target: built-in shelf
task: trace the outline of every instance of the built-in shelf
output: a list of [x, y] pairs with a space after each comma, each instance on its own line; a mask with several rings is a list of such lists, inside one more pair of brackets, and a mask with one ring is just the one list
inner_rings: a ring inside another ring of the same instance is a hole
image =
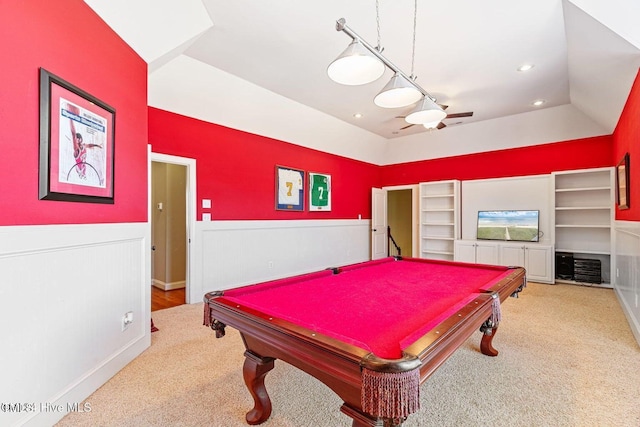
[[459, 238], [460, 195], [460, 183], [456, 180], [419, 183], [420, 199], [420, 257], [436, 259], [453, 260], [454, 254], [454, 241]]
[[[590, 286], [607, 286], [611, 280], [613, 269], [612, 251], [614, 212], [614, 168], [601, 168], [556, 172], [552, 174], [555, 192], [554, 231], [555, 253], [561, 252], [573, 254], [575, 258], [599, 259], [601, 263], [602, 284], [586, 284]], [[577, 281], [557, 279], [557, 283], [572, 283], [583, 284]]]
[[610, 191], [610, 187], [606, 187], [602, 186], [604, 187], [593, 187], [571, 188], [557, 188], [554, 190], [558, 193], [565, 192], [576, 192], [597, 191]]
[[609, 229], [612, 227], [609, 225], [605, 225], [585, 224], [555, 224], [556, 229], [557, 228], [602, 228]]

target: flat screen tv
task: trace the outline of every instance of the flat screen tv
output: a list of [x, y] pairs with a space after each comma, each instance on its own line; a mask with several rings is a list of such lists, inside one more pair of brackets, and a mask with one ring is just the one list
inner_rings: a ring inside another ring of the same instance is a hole
[[521, 241], [538, 242], [539, 236], [539, 210], [500, 210], [498, 211], [478, 211], [477, 239], [488, 240], [515, 241]]

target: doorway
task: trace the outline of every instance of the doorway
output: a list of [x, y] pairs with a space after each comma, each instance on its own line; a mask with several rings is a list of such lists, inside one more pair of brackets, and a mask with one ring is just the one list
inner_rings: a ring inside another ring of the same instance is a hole
[[389, 236], [389, 229], [393, 238], [401, 249], [401, 255], [409, 257], [419, 257], [419, 189], [417, 185], [399, 186], [376, 188], [372, 188], [372, 210], [371, 259], [377, 259], [389, 255], [397, 255], [394, 245]]
[[414, 244], [412, 219], [413, 213], [412, 198], [413, 194], [411, 189], [402, 189], [398, 190], [387, 190], [387, 206], [388, 228], [390, 235], [390, 253], [394, 255], [401, 255], [409, 257], [413, 256], [413, 242]]
[[195, 160], [159, 154], [151, 152], [150, 165], [150, 204], [149, 213], [151, 233], [151, 311], [172, 307], [189, 302], [190, 250], [192, 224], [195, 220], [195, 199], [192, 195], [195, 184]]

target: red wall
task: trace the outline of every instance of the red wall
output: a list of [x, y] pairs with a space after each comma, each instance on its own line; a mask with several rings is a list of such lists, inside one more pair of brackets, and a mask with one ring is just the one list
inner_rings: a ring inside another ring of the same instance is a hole
[[556, 143], [480, 153], [385, 166], [382, 169], [382, 180], [385, 185], [401, 185], [422, 182], [451, 179], [468, 180], [546, 174], [556, 171], [612, 166], [612, 136], [604, 136]]
[[[378, 166], [329, 154], [315, 150], [232, 129], [150, 107], [149, 112], [149, 139], [153, 152], [197, 159], [197, 181], [198, 219], [205, 212], [210, 212], [213, 220], [265, 220], [288, 219], [344, 219], [369, 218], [371, 209], [371, 187], [380, 186], [380, 170]], [[305, 212], [275, 211], [275, 168], [277, 164], [310, 172], [326, 173], [332, 176], [332, 212], [308, 212], [308, 195], [305, 195]], [[201, 199], [212, 199], [212, 209], [202, 210]]]
[[617, 126], [613, 135], [614, 147], [614, 164], [617, 164], [623, 157], [625, 153], [629, 153], [630, 157], [630, 195], [629, 199], [630, 205], [630, 209], [620, 210], [616, 210], [616, 219], [621, 220], [640, 221], [640, 112], [640, 72], [637, 76]]
[[[146, 161], [147, 139], [147, 67], [145, 62], [127, 45], [81, 0], [50, 1], [32, 0], [3, 0], [0, 16], [0, 80], [2, 84], [0, 109], [0, 225], [16, 225], [80, 223], [142, 222], [147, 219], [147, 182]], [[115, 203], [111, 205], [87, 203], [38, 200], [39, 130], [39, 70], [40, 66], [66, 80], [115, 108]]]

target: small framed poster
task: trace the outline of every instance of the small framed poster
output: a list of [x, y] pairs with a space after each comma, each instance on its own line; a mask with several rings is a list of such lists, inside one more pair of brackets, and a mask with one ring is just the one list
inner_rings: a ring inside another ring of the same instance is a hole
[[309, 172], [309, 211], [331, 211], [331, 175]]
[[304, 171], [292, 168], [280, 166], [276, 166], [276, 210], [297, 211], [304, 211]]

